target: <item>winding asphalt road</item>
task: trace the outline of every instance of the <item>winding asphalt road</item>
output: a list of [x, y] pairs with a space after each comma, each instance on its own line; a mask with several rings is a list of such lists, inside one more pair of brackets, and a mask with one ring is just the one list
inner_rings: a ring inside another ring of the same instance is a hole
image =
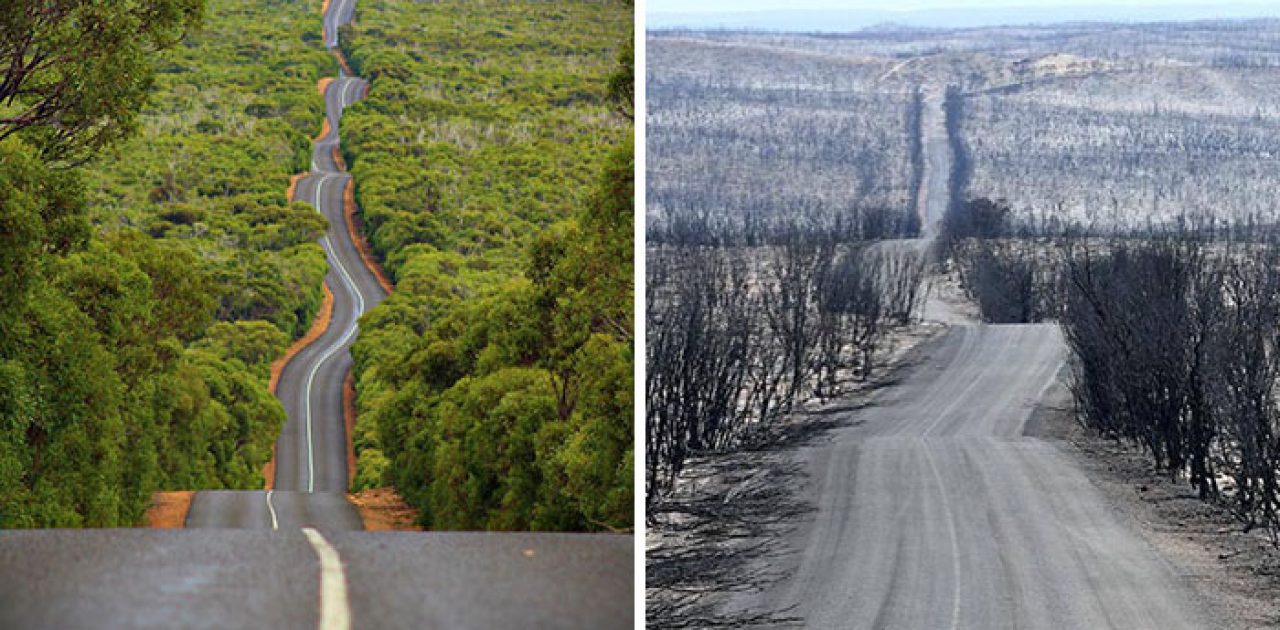
[[[297, 184], [295, 199], [310, 202], [329, 219], [330, 228], [322, 241], [330, 268], [326, 281], [334, 296], [332, 321], [325, 333], [294, 357], [281, 374], [277, 391], [289, 417], [276, 446], [276, 482], [272, 491], [208, 491], [195, 494], [184, 530], [89, 530], [0, 531], [0, 628], [357, 628], [631, 628], [633, 623], [634, 537], [625, 535], [443, 532], [363, 532], [358, 511], [346, 500], [347, 480], [342, 384], [352, 364], [348, 349], [356, 334], [358, 317], [386, 296], [373, 274], [364, 266], [346, 228], [342, 196], [350, 178], [333, 158], [342, 110], [363, 96], [367, 83], [342, 74], [325, 89], [329, 132], [316, 142], [311, 173]], [[331, 0], [324, 18], [325, 40], [330, 49], [337, 46], [337, 26], [351, 20], [355, 0]]]
[[[1057, 325], [992, 325], [960, 323], [917, 353], [925, 359], [822, 443], [800, 449], [795, 455], [812, 480], [804, 492], [816, 511], [786, 536], [786, 554], [769, 560], [771, 570], [782, 569], [786, 578], [763, 591], [737, 594], [725, 604], [730, 612], [765, 611], [802, 618], [805, 627], [928, 630], [1190, 629], [1212, 627], [1171, 565], [1113, 512], [1104, 498], [1064, 452], [1050, 442], [1023, 435], [1032, 413], [1048, 396], [1068, 405], [1063, 374], [1067, 350]], [[939, 98], [927, 98], [922, 132], [927, 159], [918, 209], [925, 226], [915, 247], [896, 240], [887, 251], [925, 255], [946, 209], [951, 158]], [[955, 325], [954, 314], [934, 299], [925, 314], [942, 312]]]
[[[361, 99], [368, 83], [339, 70], [339, 76], [325, 87], [327, 133], [315, 141], [310, 174], [298, 181], [293, 200], [310, 203], [329, 220], [329, 229], [321, 241], [330, 270], [325, 280], [334, 297], [331, 323], [323, 334], [288, 363], [280, 375], [276, 394], [284, 406], [288, 419], [276, 444], [274, 489], [269, 492], [201, 492], [193, 499], [186, 527], [260, 527], [307, 526], [325, 530], [361, 529], [358, 511], [344, 498], [348, 487], [346, 438], [343, 411], [343, 381], [353, 366], [349, 348], [357, 336], [359, 317], [387, 296], [374, 275], [364, 264], [347, 228], [344, 212], [344, 192], [351, 179], [334, 157], [340, 149], [340, 122], [344, 109]], [[332, 1], [324, 17], [325, 40], [331, 49], [337, 47], [337, 26], [351, 20], [354, 0]]]
[[343, 196], [351, 177], [335, 163], [333, 153], [339, 147], [339, 122], [343, 108], [358, 100], [367, 84], [361, 79], [342, 76], [329, 84], [325, 93], [330, 131], [315, 144], [312, 174], [299, 181], [295, 198], [312, 204], [328, 219], [330, 227], [322, 242], [327, 255], [330, 271], [326, 279], [334, 297], [331, 325], [322, 337], [293, 358], [281, 374], [277, 394], [285, 407], [289, 420], [277, 444], [275, 489], [313, 492], [345, 492], [348, 486], [342, 396], [343, 380], [352, 367], [349, 346], [356, 338], [358, 317], [387, 297], [375, 276], [363, 263], [345, 222]]

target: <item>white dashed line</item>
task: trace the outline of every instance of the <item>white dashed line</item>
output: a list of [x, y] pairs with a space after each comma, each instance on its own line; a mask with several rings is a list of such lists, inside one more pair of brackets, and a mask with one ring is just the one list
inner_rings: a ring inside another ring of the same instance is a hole
[[[308, 475], [307, 492], [315, 492], [315, 463], [311, 403], [313, 383], [320, 367], [343, 348], [356, 334], [358, 327], [358, 319], [365, 311], [365, 299], [332, 245], [327, 233], [321, 240], [327, 259], [331, 260], [343, 283], [355, 300], [354, 318], [340, 339], [326, 350], [312, 366], [307, 375], [303, 392], [304, 419], [307, 448], [307, 459]], [[324, 186], [341, 172], [322, 170], [312, 154], [311, 170], [319, 178], [314, 189], [313, 207], [324, 216]], [[331, 32], [336, 45], [336, 25], [340, 22], [350, 0], [335, 0], [324, 17], [326, 26], [332, 25]], [[346, 107], [350, 88], [359, 86], [359, 81], [345, 79], [345, 75], [340, 71], [339, 79], [329, 84], [326, 90], [337, 89], [340, 109]], [[316, 143], [317, 148], [337, 143], [323, 138]], [[337, 128], [336, 123], [325, 137], [336, 136]]]
[[[358, 318], [365, 312], [365, 299], [334, 249], [327, 235], [322, 240], [322, 246], [330, 257], [344, 284], [355, 299], [355, 318], [338, 341], [327, 349], [324, 353], [312, 366], [307, 377], [304, 389], [304, 408], [305, 430], [307, 442], [308, 480], [308, 492], [313, 492], [315, 483], [311, 398], [314, 379], [320, 367], [335, 354], [344, 348], [345, 344], [356, 334], [358, 327]], [[323, 175], [316, 189], [316, 208], [323, 214], [322, 207], [324, 186], [334, 175]]]
[[307, 538], [319, 558], [321, 569], [320, 594], [320, 619], [317, 627], [321, 630], [347, 630], [351, 628], [350, 612], [345, 575], [341, 559], [337, 552], [319, 532], [312, 528], [302, 528], [302, 532]]
[[272, 502], [273, 490], [267, 490], [266, 495], [266, 503], [271, 517], [272, 529], [279, 529], [277, 515]]
[[341, 88], [340, 101], [340, 107], [344, 110], [349, 104], [348, 96], [350, 89], [357, 81], [348, 78]]

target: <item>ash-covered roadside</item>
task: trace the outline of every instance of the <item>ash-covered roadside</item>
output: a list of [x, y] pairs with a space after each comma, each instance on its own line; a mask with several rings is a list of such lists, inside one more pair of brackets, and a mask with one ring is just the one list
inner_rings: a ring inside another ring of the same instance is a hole
[[783, 542], [787, 534], [804, 523], [814, 509], [806, 489], [810, 481], [802, 463], [795, 456], [798, 449], [823, 442], [831, 430], [856, 421], [853, 412], [874, 404], [877, 392], [896, 383], [905, 369], [919, 361], [921, 345], [940, 336], [947, 328], [937, 323], [919, 323], [893, 333], [890, 348], [874, 377], [851, 387], [848, 393], [825, 403], [810, 401], [803, 410], [751, 434], [740, 447], [732, 451], [699, 454], [689, 459], [671, 492], [649, 509], [645, 559], [646, 621], [650, 627], [675, 628], [749, 627], [770, 628], [799, 626], [804, 621], [787, 610], [742, 610], [726, 605], [735, 595], [762, 590], [787, 576], [785, 570], [773, 568], [790, 564], [776, 561], [790, 552]]
[[1054, 442], [1074, 458], [1091, 482], [1098, 487], [1117, 515], [1126, 520], [1171, 565], [1222, 630], [1280, 628], [1280, 550], [1273, 546], [1260, 528], [1249, 531], [1223, 507], [1200, 500], [1195, 489], [1184, 479], [1175, 481], [1153, 467], [1149, 457], [1136, 449], [1099, 436], [1078, 424], [1070, 395], [1065, 385], [1055, 386], [1027, 424], [1027, 435]]

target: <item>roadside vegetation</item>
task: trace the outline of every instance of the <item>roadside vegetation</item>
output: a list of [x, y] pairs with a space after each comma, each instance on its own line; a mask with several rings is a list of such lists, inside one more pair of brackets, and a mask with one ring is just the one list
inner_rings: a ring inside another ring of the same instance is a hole
[[[315, 82], [333, 67], [319, 42], [317, 14], [309, 2], [228, 0], [147, 0], [133, 3], [73, 2], [24, 3], [0, 17], [0, 55], [5, 67], [0, 89], [0, 368], [0, 527], [113, 526], [139, 523], [156, 489], [261, 488], [261, 471], [284, 419], [284, 410], [268, 390], [269, 363], [308, 325], [320, 303], [325, 260], [316, 240], [326, 226], [313, 208], [286, 200], [290, 175], [307, 169], [310, 137], [324, 113]], [[22, 74], [38, 57], [45, 64]], [[102, 28], [80, 28], [90, 18]]]
[[1062, 220], [1038, 226], [1014, 226], [1008, 206], [975, 199], [960, 216], [949, 216], [945, 232], [965, 286], [988, 322], [1058, 321], [1072, 352], [1072, 389], [1079, 421], [1100, 434], [1138, 447], [1171, 479], [1189, 484], [1200, 498], [1223, 507], [1250, 529], [1259, 528], [1280, 543], [1280, 402], [1275, 395], [1280, 379], [1280, 284], [1280, 241], [1274, 222], [1232, 223], [1189, 217], [1123, 232], [1091, 229]]
[[908, 241], [920, 232], [916, 211], [924, 157], [921, 139], [923, 93], [900, 84], [871, 89], [889, 65], [852, 63], [828, 54], [792, 54], [746, 34], [651, 33], [648, 87], [648, 229], [646, 267], [646, 405], [647, 621], [659, 627], [780, 627], [798, 622], [784, 614], [717, 611], [712, 593], [751, 592], [780, 577], [774, 572], [753, 570], [749, 562], [776, 552], [777, 535], [809, 508], [789, 491], [800, 471], [779, 454], [832, 426], [831, 418], [812, 412], [873, 383], [894, 344], [894, 333], [917, 321], [926, 288], [924, 251]]
[[633, 403], [632, 244], [631, 6], [618, 2], [476, 4], [451, 0], [427, 5], [401, 0], [362, 1], [355, 24], [341, 33], [343, 51], [356, 73], [370, 81], [369, 96], [343, 115], [344, 156], [355, 179], [359, 216], [375, 254], [395, 281], [395, 292], [363, 318], [355, 347], [359, 417], [354, 438], [358, 459], [354, 490], [391, 484], [420, 511], [422, 525], [436, 529], [626, 530], [632, 527]]
[[673, 32], [649, 34], [648, 135], [646, 497], [651, 513], [675, 484], [688, 457], [768, 442], [777, 423], [810, 399], [831, 399], [871, 375], [891, 329], [911, 322], [922, 300], [925, 265], [916, 251], [879, 241], [917, 236], [920, 227], [915, 209], [923, 167], [921, 139], [922, 92], [909, 86], [878, 82], [890, 65], [849, 61], [830, 53], [796, 54], [746, 34]]
[[766, 246], [653, 246], [647, 250], [646, 477], [648, 507], [655, 508], [675, 484], [687, 457], [768, 442], [775, 424], [812, 399], [829, 400], [847, 392], [850, 385], [866, 381], [877, 366], [893, 329], [913, 322], [924, 297], [925, 260], [913, 250], [900, 250], [869, 239], [847, 240], [823, 233], [796, 233], [774, 236], [778, 243]]
[[[649, 35], [650, 70], [647, 79], [648, 116], [647, 243], [714, 244], [727, 237], [748, 245], [760, 245], [789, 231], [802, 230], [855, 239], [865, 234], [916, 233], [916, 213], [904, 211], [915, 206], [923, 163], [919, 132], [923, 105], [919, 91], [903, 86], [875, 86], [879, 65], [854, 64], [835, 56], [786, 54], [765, 43], [756, 48], [748, 37], [724, 46], [710, 35], [696, 38], [665, 33]], [[779, 184], [779, 173], [785, 173], [789, 181]]]
[[1275, 264], [1280, 247], [1269, 183], [1276, 179], [1274, 155], [1280, 149], [1274, 88], [1280, 77], [1273, 22], [1221, 22], [1142, 24], [1140, 37], [1129, 37], [1107, 24], [1046, 27], [1029, 53], [1018, 43], [977, 31], [953, 31], [951, 45], [965, 48], [979, 41], [1002, 61], [979, 55], [963, 56], [975, 72], [950, 76], [945, 110], [954, 160], [951, 205], [942, 230], [942, 251], [985, 321], [996, 323], [1058, 321], [1072, 352], [1073, 390], [1079, 421], [1101, 434], [1141, 448], [1156, 468], [1237, 517], [1248, 530], [1263, 528], [1275, 542], [1280, 538], [1280, 450], [1276, 324], [1278, 309]]

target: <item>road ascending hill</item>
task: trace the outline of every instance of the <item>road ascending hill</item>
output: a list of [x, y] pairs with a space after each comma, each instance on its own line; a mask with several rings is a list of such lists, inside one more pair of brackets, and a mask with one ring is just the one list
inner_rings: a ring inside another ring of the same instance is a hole
[[[800, 450], [798, 456], [811, 476], [808, 499], [817, 512], [787, 537], [792, 554], [781, 560], [788, 577], [765, 592], [740, 594], [729, 602], [733, 611], [774, 611], [815, 628], [988, 629], [1132, 628], [1185, 629], [1210, 627], [1169, 565], [1136, 533], [1116, 517], [1099, 492], [1064, 452], [1049, 442], [1022, 435], [1029, 416], [1050, 390], [1061, 388], [1067, 349], [1056, 324], [1008, 325], [960, 324], [922, 352], [924, 358], [906, 377], [821, 444]], [[922, 142], [927, 158], [918, 209], [924, 224], [920, 240], [892, 242], [898, 255], [925, 255], [938, 235], [938, 223], [949, 205], [947, 179], [953, 166], [939, 97], [927, 98]], [[939, 300], [931, 299], [925, 315], [955, 323], [954, 314]]]
[[[335, 159], [340, 146], [339, 128], [343, 110], [360, 99], [369, 84], [340, 70], [339, 77], [325, 86], [327, 132], [314, 143], [311, 173], [298, 182], [293, 200], [308, 202], [328, 218], [329, 228], [322, 241], [330, 269], [326, 282], [334, 297], [332, 320], [323, 334], [291, 359], [282, 372], [276, 393], [285, 407], [288, 419], [276, 444], [274, 490], [269, 492], [206, 492], [196, 495], [188, 515], [187, 527], [278, 527], [283, 523], [331, 530], [361, 528], [359, 516], [344, 496], [348, 488], [347, 453], [342, 392], [344, 380], [353, 363], [348, 349], [356, 338], [358, 318], [387, 296], [373, 272], [364, 264], [348, 229], [344, 212], [344, 194], [351, 178]], [[333, 50], [337, 45], [337, 27], [352, 19], [353, 0], [330, 3], [324, 17], [325, 42]]]
[[983, 628], [1054, 629], [1067, 628], [1206, 628], [1187, 588], [1150, 546], [1113, 514], [1103, 498], [1067, 456], [1051, 443], [1022, 435], [1029, 415], [1048, 390], [1057, 384], [1066, 350], [1056, 325], [975, 325], [953, 327], [908, 375], [827, 442], [799, 453], [811, 473], [816, 516], [791, 535], [793, 576], [767, 593], [740, 598], [735, 607], [788, 611], [814, 628]]
[[[387, 296], [352, 241], [344, 214], [344, 195], [350, 178], [335, 160], [342, 110], [360, 98], [368, 84], [361, 79], [342, 74], [325, 88], [329, 132], [315, 143], [312, 173], [299, 182], [294, 199], [309, 202], [328, 218], [330, 227], [322, 241], [330, 268], [326, 281], [334, 296], [332, 320], [323, 334], [294, 357], [282, 372], [277, 391], [289, 417], [276, 446], [275, 485], [271, 491], [208, 491], [195, 494], [184, 530], [0, 531], [0, 627], [29, 628], [369, 628], [464, 627], [631, 628], [633, 620], [633, 537], [627, 535], [480, 533], [360, 532], [361, 517], [345, 497], [348, 484], [342, 387], [351, 366], [349, 347], [356, 335], [359, 316]], [[337, 46], [337, 26], [351, 20], [355, 0], [329, 2], [324, 19], [325, 41], [331, 49]]]

